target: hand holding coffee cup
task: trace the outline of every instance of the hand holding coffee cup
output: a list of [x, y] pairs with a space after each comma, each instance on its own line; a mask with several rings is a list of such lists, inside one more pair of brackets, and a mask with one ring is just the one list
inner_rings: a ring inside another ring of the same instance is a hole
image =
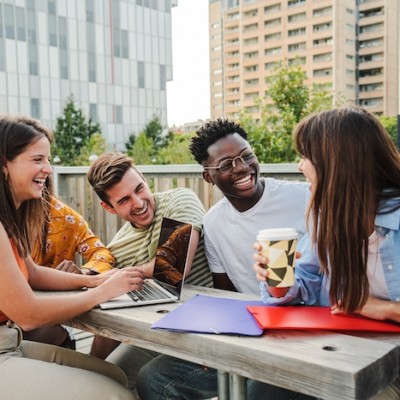
[[297, 239], [298, 235], [295, 229], [291, 228], [282, 228], [280, 229], [266, 229], [260, 230], [257, 236], [257, 241], [261, 247], [261, 254], [268, 260], [266, 266], [268, 273], [266, 280], [268, 290], [273, 297], [281, 297], [285, 295], [290, 287], [294, 285], [294, 275]]

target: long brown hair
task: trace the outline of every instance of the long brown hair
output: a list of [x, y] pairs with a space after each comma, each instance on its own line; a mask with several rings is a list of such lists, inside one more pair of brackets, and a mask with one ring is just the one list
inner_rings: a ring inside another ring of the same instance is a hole
[[[331, 304], [339, 304], [347, 312], [353, 312], [364, 305], [370, 292], [367, 274], [368, 242], [375, 216], [379, 212], [390, 212], [389, 207], [384, 210], [379, 209], [381, 200], [392, 198], [400, 198], [400, 157], [397, 149], [389, 135], [380, 123], [372, 114], [361, 108], [353, 106], [322, 112], [311, 116], [301, 121], [294, 132], [294, 142], [299, 153], [311, 161], [316, 171], [316, 181], [313, 188], [313, 194], [309, 204], [308, 215], [313, 222], [312, 237], [317, 249], [322, 271], [330, 276], [331, 282], [329, 292]], [[400, 202], [398, 200], [393, 208], [399, 208]]]
[[9, 237], [15, 238], [20, 255], [25, 256], [30, 253], [32, 239], [36, 237], [41, 230], [45, 213], [41, 199], [31, 199], [23, 202], [17, 210], [15, 204], [7, 175], [3, 173], [3, 168], [7, 161], [12, 161], [19, 155], [25, 151], [27, 147], [35, 143], [45, 136], [51, 143], [52, 137], [51, 132], [41, 125], [38, 121], [25, 117], [0, 116], [0, 219]]

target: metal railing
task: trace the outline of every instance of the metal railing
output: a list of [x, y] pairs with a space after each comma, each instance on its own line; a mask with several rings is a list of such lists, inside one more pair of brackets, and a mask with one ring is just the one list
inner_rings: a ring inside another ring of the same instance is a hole
[[[104, 243], [108, 243], [124, 222], [118, 217], [107, 212], [101, 207], [99, 199], [90, 186], [86, 177], [89, 167], [68, 167], [54, 166], [54, 180], [56, 192], [62, 201], [69, 205], [83, 216], [95, 234], [99, 236]], [[137, 165], [138, 170], [143, 173], [152, 191], [163, 191], [178, 187], [184, 187], [192, 189], [198, 196], [207, 210], [224, 196], [216, 186], [207, 184], [202, 176], [202, 166], [195, 164], [187, 164], [185, 165]], [[260, 164], [261, 175], [282, 179], [303, 180], [303, 175], [297, 171], [297, 164]]]

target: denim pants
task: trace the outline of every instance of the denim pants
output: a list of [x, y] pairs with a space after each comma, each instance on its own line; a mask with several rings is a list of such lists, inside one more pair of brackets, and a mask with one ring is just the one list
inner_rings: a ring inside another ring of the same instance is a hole
[[126, 388], [127, 380], [125, 374], [116, 366], [99, 359], [56, 346], [22, 340], [21, 330], [15, 325], [9, 328], [5, 325], [0, 325], [0, 376], [1, 398], [19, 400], [25, 399], [36, 400], [85, 400], [89, 399], [104, 400], [134, 400], [133, 394]]
[[[137, 382], [137, 390], [141, 400], [191, 400], [208, 399], [218, 395], [217, 389], [218, 385], [217, 376], [217, 370], [205, 367], [201, 365], [164, 355], [160, 355], [149, 362], [139, 371]], [[279, 400], [307, 400], [315, 398], [252, 380], [247, 380], [247, 392], [249, 400], [260, 400], [264, 399]]]

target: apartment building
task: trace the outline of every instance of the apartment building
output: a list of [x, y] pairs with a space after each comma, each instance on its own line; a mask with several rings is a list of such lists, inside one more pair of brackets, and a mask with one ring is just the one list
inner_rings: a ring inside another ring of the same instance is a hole
[[248, 110], [255, 118], [260, 117], [254, 100], [264, 97], [267, 90], [265, 79], [282, 59], [289, 63], [300, 62], [307, 75], [308, 83], [318, 84], [331, 91], [333, 100], [344, 98], [353, 101], [378, 115], [395, 116], [399, 111], [399, 16], [400, 2], [396, 0], [209, 0], [209, 20], [211, 119], [221, 116], [235, 118], [242, 109]]
[[130, 134], [139, 132], [155, 113], [163, 124], [167, 124], [166, 82], [172, 78], [171, 7], [178, 5], [176, 0], [0, 0], [0, 113], [30, 115], [41, 120], [48, 127], [55, 128], [56, 119], [62, 112], [68, 96], [73, 95], [78, 106], [100, 123], [110, 149], [123, 150]]

